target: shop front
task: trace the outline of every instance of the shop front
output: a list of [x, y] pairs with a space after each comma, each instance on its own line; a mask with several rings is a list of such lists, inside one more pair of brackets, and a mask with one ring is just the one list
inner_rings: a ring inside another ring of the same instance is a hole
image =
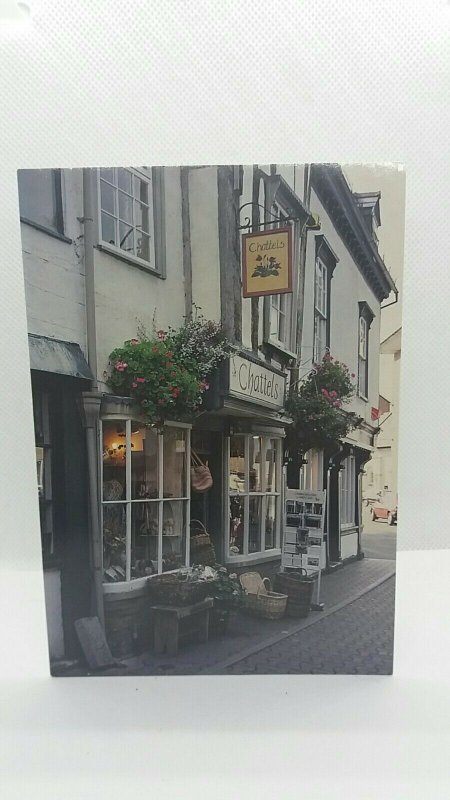
[[100, 450], [99, 481], [103, 593], [106, 634], [114, 653], [123, 655], [150, 639], [150, 620], [147, 580], [153, 575], [178, 569], [189, 564], [190, 479], [190, 425], [168, 421], [162, 430], [146, 426], [137, 407], [125, 399], [105, 395], [102, 399], [99, 424]]
[[91, 614], [92, 606], [87, 473], [85, 439], [79, 405], [80, 394], [91, 386], [92, 375], [79, 345], [42, 336], [29, 334], [29, 344], [35, 437], [35, 446], [46, 610], [50, 660], [54, 661], [80, 655], [79, 646], [74, 627], [74, 620]]
[[287, 420], [283, 416], [285, 394], [286, 374], [247, 354], [242, 353], [231, 357], [223, 364], [211, 386], [208, 399], [208, 413], [197, 424], [205, 430], [213, 424], [220, 427], [220, 436], [216, 440], [216, 445], [220, 446], [221, 458], [214, 461], [216, 473], [213, 478], [221, 490], [220, 519], [216, 513], [214, 525], [222, 531], [216, 548], [217, 554], [225, 564], [238, 568], [250, 564], [256, 564], [279, 559], [281, 555], [281, 538], [283, 491], [283, 441]]

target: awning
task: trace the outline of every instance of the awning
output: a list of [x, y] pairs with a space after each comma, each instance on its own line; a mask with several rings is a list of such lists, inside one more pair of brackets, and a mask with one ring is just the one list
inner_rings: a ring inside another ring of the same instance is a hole
[[78, 344], [64, 341], [34, 334], [28, 334], [30, 361], [31, 370], [60, 374], [89, 380], [93, 380], [93, 376], [89, 366]]

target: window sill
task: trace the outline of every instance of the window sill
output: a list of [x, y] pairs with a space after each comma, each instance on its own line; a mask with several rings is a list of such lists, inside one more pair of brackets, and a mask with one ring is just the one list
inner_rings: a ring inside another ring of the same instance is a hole
[[357, 392], [357, 397], [363, 401], [367, 403], [369, 398], [359, 392]]
[[342, 525], [341, 528], [341, 535], [345, 535], [357, 533], [358, 531], [358, 526], [354, 523], [352, 524], [346, 525]]
[[292, 351], [288, 349], [285, 345], [277, 340], [272, 339], [268, 339], [264, 341], [265, 345], [273, 349], [279, 353], [285, 358], [292, 359], [296, 359], [296, 354]]
[[165, 275], [156, 269], [152, 267], [145, 261], [127, 253], [114, 246], [102, 242], [97, 245], [98, 249], [105, 252], [121, 261], [137, 267], [142, 270], [160, 279], [165, 279]]
[[24, 217], [20, 217], [20, 222], [27, 225], [56, 239], [60, 241], [64, 242], [68, 244], [72, 244], [73, 240], [63, 234], [52, 229], [35, 222]]
[[242, 554], [228, 555], [225, 560], [225, 563], [236, 566], [244, 565], [253, 562], [261, 562], [271, 561], [281, 557], [281, 551], [280, 547], [275, 549], [269, 550], [262, 552], [253, 553], [246, 555]]

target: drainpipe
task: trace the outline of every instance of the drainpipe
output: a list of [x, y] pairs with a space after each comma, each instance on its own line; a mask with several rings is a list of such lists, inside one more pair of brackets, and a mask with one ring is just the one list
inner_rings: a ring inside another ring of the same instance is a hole
[[84, 228], [84, 247], [85, 281], [86, 327], [88, 362], [94, 377], [92, 384], [92, 390], [98, 390], [97, 373], [97, 348], [96, 325], [95, 291], [94, 256], [95, 237], [94, 228], [94, 200], [93, 195], [95, 175], [91, 169], [83, 169], [83, 216], [82, 221]]
[[91, 563], [94, 584], [93, 607], [93, 614], [98, 617], [104, 629], [103, 573], [102, 538], [99, 515], [98, 468], [98, 448], [97, 443], [98, 429], [101, 401], [101, 394], [97, 392], [83, 392], [81, 400], [82, 423], [86, 433], [86, 440], [88, 464], [90, 521], [91, 557]]
[[80, 408], [83, 426], [85, 430], [88, 465], [89, 493], [89, 519], [91, 554], [91, 564], [94, 585], [93, 600], [93, 614], [98, 617], [103, 628], [104, 624], [102, 541], [99, 513], [98, 468], [98, 435], [101, 400], [101, 394], [98, 390], [97, 369], [97, 346], [94, 261], [95, 232], [94, 221], [95, 207], [93, 194], [95, 174], [91, 169], [83, 169], [83, 217], [81, 221], [84, 227], [85, 298], [86, 308], [86, 335], [89, 366], [94, 377], [91, 391], [82, 393]]

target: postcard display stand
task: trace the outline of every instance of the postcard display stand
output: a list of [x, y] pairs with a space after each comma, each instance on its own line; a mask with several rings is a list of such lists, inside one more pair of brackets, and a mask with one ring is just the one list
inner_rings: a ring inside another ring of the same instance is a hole
[[308, 491], [292, 489], [286, 489], [285, 520], [281, 566], [283, 571], [302, 568], [310, 575], [317, 573], [317, 592], [314, 607], [322, 609], [323, 605], [320, 601], [320, 583], [321, 569], [325, 567], [326, 563], [324, 540], [324, 524], [326, 497], [326, 491]]

